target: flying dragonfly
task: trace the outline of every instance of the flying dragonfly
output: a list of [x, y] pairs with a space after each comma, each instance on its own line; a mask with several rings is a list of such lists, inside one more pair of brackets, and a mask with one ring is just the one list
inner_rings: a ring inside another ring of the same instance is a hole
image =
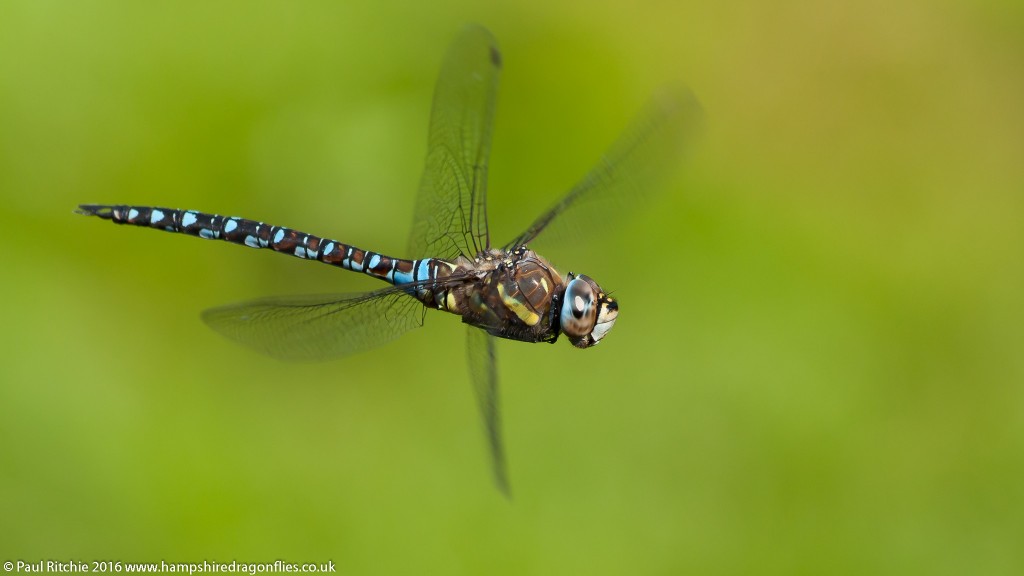
[[207, 325], [229, 338], [267, 355], [287, 361], [320, 361], [352, 355], [383, 344], [424, 323], [427, 309], [458, 315], [467, 326], [467, 348], [470, 372], [489, 445], [494, 480], [502, 493], [510, 494], [501, 432], [495, 339], [554, 343], [562, 335], [576, 348], [590, 348], [602, 342], [616, 322], [619, 302], [587, 275], [561, 272], [528, 245], [545, 237], [571, 244], [601, 241], [609, 221], [640, 203], [665, 170], [675, 164], [703, 114], [689, 91], [666, 92], [652, 101], [584, 178], [512, 241], [500, 247], [492, 246], [487, 215], [487, 170], [501, 58], [495, 39], [481, 26], [466, 27], [447, 52], [434, 93], [425, 169], [420, 184], [406, 258], [397, 258], [300, 231], [253, 220], [186, 210], [142, 206], [82, 204], [76, 212], [108, 220], [276, 251], [362, 273], [392, 284], [368, 293], [273, 297], [210, 309], [201, 314]]

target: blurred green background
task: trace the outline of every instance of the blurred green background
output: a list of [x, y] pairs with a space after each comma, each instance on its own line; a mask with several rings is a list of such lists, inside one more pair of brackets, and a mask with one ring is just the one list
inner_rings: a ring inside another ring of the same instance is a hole
[[[1019, 2], [565, 2], [0, 2], [0, 184], [2, 348], [0, 374], [0, 559], [335, 562], [342, 574], [1018, 574], [1024, 572], [1024, 266], [1024, 5]], [[491, 220], [500, 240], [511, 237], [588, 169], [652, 91], [665, 84], [688, 83], [707, 109], [707, 133], [672, 186], [631, 219], [602, 221], [562, 268], [584, 271], [615, 292], [623, 307], [617, 328], [598, 350], [502, 343], [500, 371], [514, 501], [494, 489], [464, 360], [462, 326], [453, 318], [433, 313], [426, 328], [363, 356], [315, 366], [279, 364], [222, 340], [197, 318], [203, 308], [266, 295], [359, 290], [377, 285], [365, 278], [282, 256], [105, 223], [71, 214], [78, 202], [151, 204], [238, 214], [401, 255], [423, 158], [432, 87], [448, 42], [470, 20], [491, 28], [505, 57], [491, 166]]]

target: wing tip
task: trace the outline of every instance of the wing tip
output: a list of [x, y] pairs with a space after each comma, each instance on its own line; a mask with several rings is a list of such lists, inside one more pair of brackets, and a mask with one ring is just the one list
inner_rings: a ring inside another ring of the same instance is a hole
[[510, 485], [507, 478], [503, 475], [495, 478], [496, 486], [504, 498], [510, 502], [514, 501]]
[[481, 24], [475, 22], [464, 25], [461, 33], [463, 37], [469, 38], [475, 36], [479, 36], [488, 47], [488, 56], [491, 64], [501, 70], [503, 63], [503, 59], [495, 36], [489, 29]]
[[691, 88], [685, 84], [665, 86], [655, 91], [650, 98], [650, 107], [654, 109], [656, 116], [661, 115], [671, 119], [682, 121], [686, 123], [689, 131], [699, 131], [703, 125], [705, 114], [705, 109]]

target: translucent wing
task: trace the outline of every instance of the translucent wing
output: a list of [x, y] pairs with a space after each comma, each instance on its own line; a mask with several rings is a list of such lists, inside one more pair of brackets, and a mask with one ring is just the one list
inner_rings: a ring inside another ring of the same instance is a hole
[[274, 297], [215, 308], [203, 312], [202, 318], [212, 328], [230, 339], [270, 356], [287, 361], [317, 361], [337, 358], [367, 350], [393, 340], [407, 331], [422, 325], [426, 307], [406, 293], [407, 287], [391, 287], [374, 292], [343, 295], [315, 295]]
[[409, 257], [437, 257], [450, 259], [461, 253], [471, 258], [489, 246], [486, 211], [486, 180], [496, 93], [501, 62], [495, 39], [487, 30], [478, 26], [465, 28], [446, 54], [435, 92], [430, 123], [427, 159], [419, 190], [409, 242]]
[[479, 408], [482, 416], [489, 447], [495, 481], [498, 487], [506, 496], [510, 496], [510, 488], [507, 476], [502, 438], [495, 347], [495, 338], [480, 328], [468, 327], [467, 350], [471, 376], [475, 390]]
[[660, 94], [651, 101], [606, 153], [599, 163], [557, 203], [540, 217], [524, 232], [506, 247], [509, 249], [531, 243], [544, 231], [547, 239], [586, 240], [600, 234], [609, 216], [619, 217], [622, 212], [636, 208], [667, 172], [681, 160], [685, 145], [699, 131], [703, 115], [698, 102], [689, 91]]

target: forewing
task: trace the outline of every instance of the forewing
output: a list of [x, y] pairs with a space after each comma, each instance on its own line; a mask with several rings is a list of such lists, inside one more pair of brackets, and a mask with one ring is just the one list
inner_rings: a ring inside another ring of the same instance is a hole
[[544, 241], [589, 241], [602, 232], [609, 217], [620, 218], [622, 213], [637, 209], [669, 171], [681, 161], [687, 144], [699, 132], [703, 114], [695, 97], [688, 91], [662, 93], [653, 98], [610, 148], [595, 167], [561, 199], [509, 245], [509, 249], [530, 243], [544, 233]]
[[502, 437], [496, 359], [495, 338], [483, 330], [475, 327], [468, 327], [467, 349], [470, 371], [480, 412], [482, 417], [490, 453], [494, 478], [498, 487], [506, 496], [510, 496], [510, 487], [508, 482]]
[[437, 257], [449, 259], [461, 254], [471, 258], [489, 246], [486, 211], [486, 181], [497, 86], [501, 61], [495, 38], [485, 29], [478, 26], [466, 27], [447, 52], [435, 90], [429, 130], [427, 159], [420, 185], [409, 242], [409, 257]]
[[403, 288], [391, 287], [378, 291], [358, 294], [311, 295], [268, 298], [210, 309], [203, 312], [202, 318], [212, 328], [230, 339], [260, 352], [282, 360], [303, 362], [333, 359], [364, 351], [391, 341], [407, 331], [422, 325], [425, 309], [421, 303], [408, 295]]

